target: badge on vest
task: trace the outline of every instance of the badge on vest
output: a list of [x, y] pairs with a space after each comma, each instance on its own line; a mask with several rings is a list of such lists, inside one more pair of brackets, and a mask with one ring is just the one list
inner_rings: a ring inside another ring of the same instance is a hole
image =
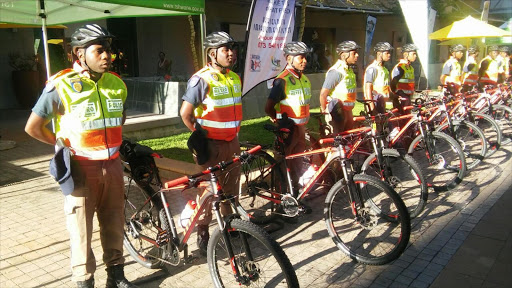
[[219, 78], [217, 74], [213, 73], [211, 73], [211, 76], [214, 81], [219, 81]]
[[75, 92], [80, 93], [82, 91], [83, 87], [81, 79], [77, 78], [75, 79], [71, 79], [70, 82], [72, 88]]
[[289, 79], [293, 86], [294, 84], [295, 86], [296, 82], [295, 79], [293, 77], [289, 77]]

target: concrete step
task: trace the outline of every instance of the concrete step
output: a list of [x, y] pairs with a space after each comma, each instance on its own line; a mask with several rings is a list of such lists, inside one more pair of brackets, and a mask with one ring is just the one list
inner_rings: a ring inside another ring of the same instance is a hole
[[172, 117], [168, 115], [150, 113], [137, 111], [127, 110], [127, 118], [125, 123], [123, 126], [123, 136], [132, 140], [136, 141], [145, 139], [149, 139], [165, 137], [189, 131], [183, 123], [180, 117]]

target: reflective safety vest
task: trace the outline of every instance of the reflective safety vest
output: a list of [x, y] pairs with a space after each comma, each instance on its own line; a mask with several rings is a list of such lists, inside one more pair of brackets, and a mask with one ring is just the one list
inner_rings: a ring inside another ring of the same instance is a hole
[[241, 81], [237, 74], [228, 69], [226, 73], [224, 74], [213, 68], [208, 65], [194, 74], [205, 80], [209, 87], [208, 92], [203, 101], [199, 106], [195, 108], [194, 113], [197, 121], [207, 132], [207, 138], [218, 140], [230, 141], [236, 137], [239, 131], [242, 118]]
[[394, 69], [397, 69], [399, 66], [404, 72], [404, 74], [401, 79], [399, 79], [397, 86], [397, 91], [402, 90], [406, 95], [411, 96], [414, 94], [415, 87], [414, 68], [409, 64], [407, 60], [403, 59], [400, 59], [399, 63], [396, 65]]
[[332, 90], [330, 92], [329, 97], [336, 98], [341, 100], [345, 109], [353, 109], [355, 104], [356, 96], [356, 77], [352, 69], [348, 66], [346, 62], [339, 60], [327, 71], [335, 70], [342, 74], [342, 79], [340, 83]]
[[284, 79], [285, 87], [285, 92], [286, 98], [275, 105], [276, 115], [276, 119], [282, 119], [285, 112], [289, 119], [293, 120], [296, 125], [303, 125], [307, 123], [309, 119], [309, 108], [311, 96], [311, 84], [306, 75], [302, 74], [300, 78], [297, 77], [287, 69], [284, 69], [276, 78]]
[[462, 69], [460, 64], [458, 60], [452, 56], [445, 62], [444, 66], [450, 65], [451, 63], [451, 68], [450, 73], [445, 79], [445, 83], [453, 83], [459, 85], [463, 84], [462, 83]]
[[66, 144], [74, 151], [74, 159], [83, 160], [104, 160], [113, 159], [119, 156], [119, 149], [122, 142], [122, 129], [123, 109], [127, 94], [126, 84], [116, 75], [111, 73], [104, 73], [97, 83], [71, 69], [66, 69], [52, 77], [48, 82], [55, 86], [64, 107], [64, 114], [56, 116], [55, 126], [57, 138], [62, 138]]
[[[470, 85], [472, 86], [477, 84], [478, 80], [478, 66], [474, 57], [469, 56], [467, 60], [464, 65], [463, 76], [463, 84], [466, 85]], [[470, 65], [473, 64], [473, 66], [471, 70], [469, 70], [469, 65]]]
[[[506, 80], [506, 78], [508, 78], [510, 72], [509, 69], [509, 62], [510, 58], [508, 57], [506, 57], [506, 58], [500, 55], [498, 55], [496, 59], [496, 60], [499, 64], [498, 71], [500, 74], [504, 74]], [[499, 56], [499, 61], [498, 59]]]
[[496, 85], [498, 80], [498, 65], [497, 61], [496, 61], [489, 56], [487, 56], [480, 62], [480, 66], [481, 68], [483, 62], [485, 61], [489, 61], [489, 64], [486, 71], [485, 72], [480, 78], [480, 82], [485, 85]]
[[[373, 90], [378, 93], [381, 94], [386, 97], [389, 97], [390, 91], [390, 75], [388, 69], [382, 65], [381, 65], [376, 61], [375, 61], [367, 67], [365, 73], [365, 75], [364, 79], [366, 79], [366, 75], [367, 71], [371, 68], [375, 68], [377, 72], [377, 74], [372, 84], [373, 84]], [[364, 95], [367, 96], [368, 98], [368, 95]]]

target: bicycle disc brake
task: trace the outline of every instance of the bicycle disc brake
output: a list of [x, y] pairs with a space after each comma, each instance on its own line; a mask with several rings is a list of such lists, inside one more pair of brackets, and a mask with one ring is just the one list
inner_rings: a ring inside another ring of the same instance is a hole
[[357, 211], [356, 221], [363, 229], [367, 230], [371, 230], [375, 227], [376, 227], [378, 221], [378, 217], [370, 212], [371, 210], [370, 208], [366, 207], [367, 208], [362, 208]]
[[260, 277], [260, 269], [258, 265], [252, 261], [245, 261], [242, 265], [242, 273], [251, 281], [257, 281]]
[[286, 216], [291, 217], [292, 217], [296, 216], [299, 212], [299, 206], [298, 202], [295, 198], [290, 195], [283, 195], [281, 200], [281, 204], [284, 212]]
[[441, 169], [445, 168], [446, 161], [445, 160], [443, 156], [439, 154], [434, 154], [432, 158], [432, 165], [437, 167], [437, 169]]

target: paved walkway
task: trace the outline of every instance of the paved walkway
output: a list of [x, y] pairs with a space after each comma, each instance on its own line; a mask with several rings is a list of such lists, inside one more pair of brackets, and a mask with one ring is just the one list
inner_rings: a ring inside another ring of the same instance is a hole
[[[284, 224], [284, 228], [272, 234], [283, 247], [295, 268], [302, 287], [512, 287], [512, 193], [511, 189], [512, 147], [507, 146], [468, 175], [462, 185], [453, 191], [437, 195], [433, 193], [429, 195], [429, 201], [424, 212], [414, 220], [410, 246], [400, 258], [389, 265], [372, 267], [354, 263], [337, 249], [328, 235], [323, 218], [323, 206], [324, 194], [319, 192], [308, 200], [314, 210], [312, 214], [304, 217], [296, 224]], [[22, 130], [29, 113], [25, 111], [17, 112], [15, 119], [5, 119], [7, 111], [0, 111], [0, 141], [13, 140], [17, 142], [17, 147], [0, 152], [0, 287], [75, 287], [70, 280], [68, 235], [62, 210], [63, 198], [57, 186], [48, 173], [48, 163], [54, 148], [31, 139]], [[142, 267], [126, 255], [126, 277], [142, 287], [212, 287], [205, 259], [198, 259], [194, 265], [182, 265], [165, 270], [150, 270]], [[95, 222], [93, 245], [97, 260], [101, 259], [101, 250], [98, 226]], [[106, 274], [104, 265], [99, 261], [96, 276], [97, 287], [104, 287]], [[180, 211], [187, 199], [174, 203]], [[190, 243], [190, 251], [197, 254], [195, 243]]]

